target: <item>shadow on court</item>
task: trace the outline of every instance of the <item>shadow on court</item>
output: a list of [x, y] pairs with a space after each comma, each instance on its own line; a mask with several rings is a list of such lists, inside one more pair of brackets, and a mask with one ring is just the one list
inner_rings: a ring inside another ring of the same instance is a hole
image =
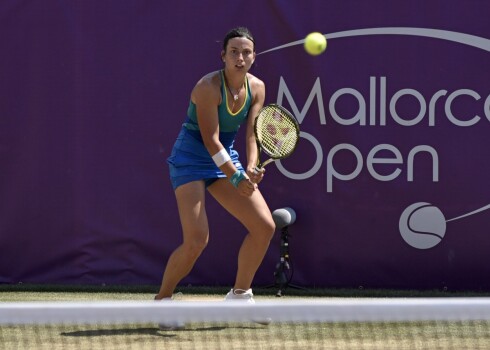
[[70, 337], [86, 337], [109, 336], [122, 336], [145, 335], [164, 337], [175, 337], [177, 332], [206, 332], [210, 331], [212, 332], [237, 329], [242, 330], [250, 330], [257, 329], [257, 327], [247, 326], [240, 327], [240, 326], [211, 326], [207, 327], [203, 327], [193, 328], [191, 327], [178, 330], [161, 330], [158, 328], [144, 327], [146, 328], [119, 328], [115, 329], [111, 328], [101, 329], [94, 329], [80, 330], [60, 333], [61, 336]]
[[111, 329], [97, 329], [81, 330], [68, 332], [64, 332], [60, 333], [61, 336], [72, 337], [86, 337], [109, 336], [124, 336], [143, 335], [147, 335], [163, 337], [175, 337], [175, 334], [169, 334], [161, 331], [157, 328], [125, 328]]

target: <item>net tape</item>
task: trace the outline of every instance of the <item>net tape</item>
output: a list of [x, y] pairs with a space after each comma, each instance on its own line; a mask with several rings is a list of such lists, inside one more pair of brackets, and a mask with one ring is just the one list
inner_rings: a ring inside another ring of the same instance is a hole
[[86, 324], [109, 323], [137, 323], [174, 321], [185, 322], [252, 322], [258, 319], [270, 318], [274, 322], [374, 322], [441, 321], [490, 320], [490, 298], [424, 298], [410, 299], [395, 298], [391, 299], [325, 299], [273, 301], [258, 301], [254, 304], [229, 301], [224, 302], [196, 301], [168, 301], [164, 302], [146, 301], [82, 302], [21, 302], [0, 304], [0, 325], [38, 324]]

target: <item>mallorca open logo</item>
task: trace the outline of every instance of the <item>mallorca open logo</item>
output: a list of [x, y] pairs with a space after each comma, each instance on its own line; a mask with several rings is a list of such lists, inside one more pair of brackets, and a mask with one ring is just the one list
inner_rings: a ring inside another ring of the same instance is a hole
[[[490, 122], [490, 95], [485, 92], [483, 96], [477, 91], [466, 87], [458, 89], [440, 89], [427, 96], [413, 88], [403, 88], [390, 95], [386, 94], [387, 76], [374, 77], [370, 76], [369, 93], [363, 93], [353, 88], [343, 88], [336, 91], [328, 98], [328, 112], [334, 122], [343, 125], [371, 126], [382, 127], [387, 125], [387, 121], [405, 127], [409, 127], [423, 123], [429, 127], [436, 126], [436, 115], [442, 116], [454, 126], [463, 128]], [[335, 183], [339, 181], [353, 181], [365, 168], [376, 181], [391, 181], [401, 175], [401, 168], [396, 168], [391, 174], [381, 174], [376, 171], [376, 164], [406, 164], [407, 182], [413, 181], [414, 161], [418, 154], [423, 153], [428, 155], [432, 161], [432, 182], [439, 182], [439, 158], [437, 149], [429, 145], [416, 145], [405, 158], [396, 146], [391, 144], [380, 144], [374, 147], [365, 158], [355, 145], [344, 143], [336, 145], [330, 149], [325, 158], [323, 147], [314, 135], [303, 131], [299, 134], [303, 140], [312, 144], [316, 154], [316, 160], [307, 171], [300, 173], [291, 173], [279, 160], [276, 164], [280, 172], [287, 177], [296, 180], [304, 180], [310, 178], [323, 168], [322, 165], [326, 158], [326, 193], [332, 193], [335, 189]], [[468, 217], [490, 209], [490, 203], [470, 212], [451, 219], [446, 219], [444, 213], [436, 206], [422, 201], [413, 204], [402, 210], [399, 222], [399, 232], [406, 243], [417, 249], [429, 249], [440, 243], [446, 234], [447, 224], [452, 221]], [[480, 49], [490, 53], [490, 39], [457, 32], [434, 29], [397, 27], [352, 30], [326, 34], [327, 40], [356, 36], [391, 35], [424, 37], [448, 41]], [[280, 106], [285, 99], [291, 107], [292, 112], [301, 124], [312, 108], [317, 108], [321, 126], [326, 124], [326, 108], [319, 78], [317, 78], [303, 107], [299, 108], [283, 77], [280, 76], [277, 102]], [[358, 109], [354, 116], [345, 117], [339, 114], [336, 107], [337, 101], [346, 94], [358, 101]], [[468, 115], [458, 115], [453, 109], [453, 103], [461, 98], [470, 99], [476, 103], [478, 114]], [[351, 172], [341, 172], [336, 166], [336, 156], [341, 152], [349, 152], [356, 158], [356, 165]], [[415, 116], [406, 117], [397, 105], [399, 100], [407, 96], [417, 102], [418, 112]], [[304, 44], [304, 40], [299, 40], [261, 52], [263, 54], [293, 46]], [[443, 104], [443, 110], [435, 111], [437, 101]]]

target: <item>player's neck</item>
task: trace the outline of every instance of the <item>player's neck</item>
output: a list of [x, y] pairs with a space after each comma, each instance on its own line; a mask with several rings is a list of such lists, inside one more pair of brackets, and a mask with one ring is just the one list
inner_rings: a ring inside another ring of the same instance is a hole
[[236, 75], [231, 74], [225, 70], [223, 70], [224, 78], [227, 85], [230, 90], [235, 92], [236, 91], [240, 91], [244, 85], [245, 84], [245, 80], [246, 72], [243, 76], [242, 74]]

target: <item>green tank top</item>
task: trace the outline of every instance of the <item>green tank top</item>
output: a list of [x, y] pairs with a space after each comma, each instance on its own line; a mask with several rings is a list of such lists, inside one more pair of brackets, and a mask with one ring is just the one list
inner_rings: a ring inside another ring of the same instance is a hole
[[[224, 80], [224, 72], [220, 70], [221, 86], [221, 103], [218, 107], [219, 125], [220, 132], [235, 132], [239, 129], [240, 125], [244, 123], [248, 116], [248, 113], [251, 105], [252, 97], [251, 91], [247, 77], [245, 80], [245, 87], [246, 95], [244, 103], [236, 113], [232, 113], [228, 107], [228, 97], [225, 78]], [[187, 112], [187, 119], [183, 125], [190, 130], [199, 130], [199, 126], [197, 120], [196, 106], [191, 100]]]

